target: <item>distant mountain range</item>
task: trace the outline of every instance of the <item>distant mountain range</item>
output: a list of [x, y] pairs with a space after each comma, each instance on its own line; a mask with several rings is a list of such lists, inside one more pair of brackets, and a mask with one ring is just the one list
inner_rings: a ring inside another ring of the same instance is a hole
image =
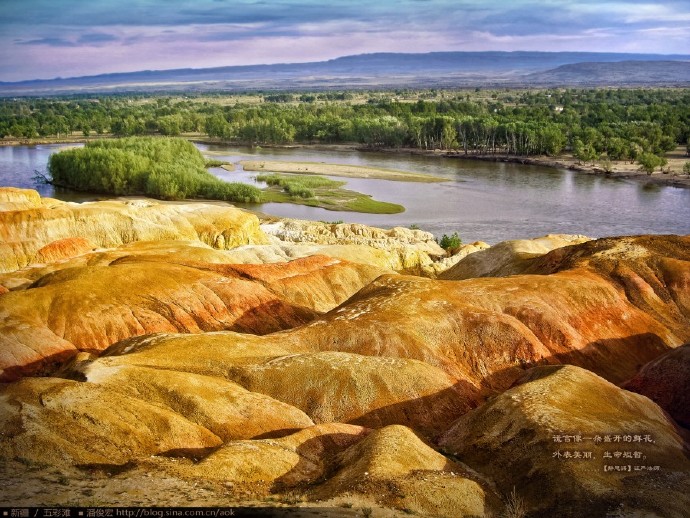
[[632, 86], [637, 85], [690, 86], [690, 55], [668, 55], [568, 52], [520, 52], [439, 52], [423, 54], [381, 53], [347, 56], [322, 62], [237, 66], [196, 69], [150, 70], [79, 77], [13, 82], [0, 82], [0, 96], [61, 94], [66, 93], [100, 93], [130, 91], [303, 90], [403, 87], [538, 86]]

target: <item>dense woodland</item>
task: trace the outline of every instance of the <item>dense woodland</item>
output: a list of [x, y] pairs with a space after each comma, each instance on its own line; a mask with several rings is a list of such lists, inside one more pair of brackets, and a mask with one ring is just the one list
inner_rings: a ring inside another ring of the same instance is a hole
[[660, 156], [679, 145], [687, 145], [690, 134], [690, 89], [597, 89], [509, 90], [477, 91], [431, 91], [292, 93], [186, 96], [182, 97], [122, 95], [94, 97], [4, 99], [0, 101], [0, 136], [17, 138], [66, 137], [79, 133], [85, 136], [111, 134], [116, 136], [201, 134], [231, 142], [255, 145], [267, 144], [356, 142], [369, 147], [401, 147], [454, 150], [467, 154], [556, 155], [568, 150], [584, 162], [600, 159], [625, 160], [650, 159], [650, 155]]

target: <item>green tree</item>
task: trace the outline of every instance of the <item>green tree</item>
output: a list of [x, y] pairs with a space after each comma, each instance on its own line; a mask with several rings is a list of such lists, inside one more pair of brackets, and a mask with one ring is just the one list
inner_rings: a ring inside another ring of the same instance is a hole
[[613, 169], [613, 164], [611, 160], [607, 157], [602, 157], [599, 162], [602, 168], [606, 174], [608, 174], [612, 173]]
[[578, 159], [578, 161], [585, 163], [592, 162], [598, 157], [597, 152], [591, 144], [585, 144], [581, 139], [575, 139], [573, 146], [573, 156]]
[[652, 153], [646, 152], [640, 154], [637, 158], [638, 163], [640, 164], [641, 169], [649, 175], [651, 175], [657, 167], [661, 167], [663, 163], [662, 158]]
[[462, 241], [457, 232], [454, 232], [450, 237], [445, 233], [439, 241], [439, 246], [451, 254], [455, 253], [462, 245]]

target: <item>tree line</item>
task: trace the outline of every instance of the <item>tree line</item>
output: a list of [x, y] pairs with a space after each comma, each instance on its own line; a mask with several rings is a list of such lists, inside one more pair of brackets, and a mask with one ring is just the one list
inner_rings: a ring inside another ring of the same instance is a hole
[[557, 155], [567, 150], [586, 163], [602, 157], [613, 160], [636, 160], [644, 154], [660, 156], [679, 145], [687, 145], [690, 134], [690, 91], [685, 89], [555, 89], [539, 91], [450, 92], [442, 98], [419, 94], [416, 100], [402, 99], [395, 92], [373, 93], [357, 98], [348, 93], [312, 94], [275, 93], [264, 95], [261, 103], [224, 103], [221, 95], [214, 98], [189, 96], [185, 98], [133, 96], [106, 96], [94, 98], [7, 99], [0, 101], [0, 135], [21, 138], [48, 136], [111, 134], [118, 136], [164, 135], [173, 136], [189, 133], [200, 133], [229, 142], [252, 145], [302, 143], [331, 143], [354, 142], [371, 148], [388, 147], [452, 150], [462, 154]]

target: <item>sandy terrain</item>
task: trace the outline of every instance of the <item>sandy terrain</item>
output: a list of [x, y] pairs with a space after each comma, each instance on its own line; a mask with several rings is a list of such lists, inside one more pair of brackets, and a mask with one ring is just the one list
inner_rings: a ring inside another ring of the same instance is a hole
[[274, 161], [240, 161], [246, 171], [261, 171], [287, 173], [295, 173], [313, 175], [325, 175], [343, 177], [377, 179], [412, 182], [439, 182], [446, 181], [446, 179], [423, 174], [381, 168], [350, 165], [309, 162]]

